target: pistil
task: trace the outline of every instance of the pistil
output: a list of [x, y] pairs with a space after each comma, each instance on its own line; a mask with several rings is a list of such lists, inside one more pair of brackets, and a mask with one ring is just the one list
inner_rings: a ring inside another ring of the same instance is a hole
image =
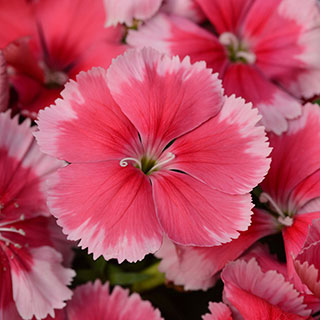
[[219, 38], [219, 42], [226, 48], [228, 55], [229, 58], [231, 62], [241, 62], [249, 64], [254, 64], [256, 60], [256, 55], [252, 52], [249, 49], [249, 48], [232, 33], [228, 32], [225, 32], [221, 34]]
[[273, 199], [268, 193], [262, 192], [260, 195], [259, 200], [261, 203], [265, 203], [269, 202], [278, 215], [279, 215], [278, 220], [279, 223], [285, 226], [290, 226], [293, 224], [293, 220], [290, 216], [286, 215], [276, 203]]
[[69, 78], [67, 74], [65, 72], [57, 70], [53, 70], [48, 67], [45, 63], [46, 62], [41, 61], [39, 64], [43, 71], [44, 75], [44, 82], [47, 87], [51, 88], [63, 86], [68, 80]]
[[121, 167], [125, 167], [128, 165], [128, 161], [131, 161], [135, 163], [135, 166], [146, 174], [149, 174], [157, 170], [167, 163], [174, 159], [175, 157], [174, 153], [168, 152], [162, 161], [157, 162], [157, 161], [151, 158], [144, 156], [139, 160], [139, 159], [131, 157], [127, 157], [120, 160], [120, 163], [119, 163]]

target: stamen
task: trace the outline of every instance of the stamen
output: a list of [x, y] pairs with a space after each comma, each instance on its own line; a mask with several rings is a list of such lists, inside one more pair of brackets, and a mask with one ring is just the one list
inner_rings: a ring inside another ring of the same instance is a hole
[[158, 168], [169, 162], [175, 158], [175, 155], [173, 153], [169, 152], [168, 154], [167, 152], [166, 158], [168, 158], [164, 160], [157, 163], [152, 169], [152, 171], [153, 171]]
[[239, 41], [237, 37], [232, 33], [228, 32], [223, 32], [219, 37], [219, 41], [222, 45], [227, 46], [232, 46], [234, 48], [238, 48], [239, 46]]
[[4, 244], [7, 246], [9, 246], [11, 243], [14, 247], [18, 248], [22, 248], [22, 246], [20, 244], [16, 243], [9, 239], [4, 237], [1, 234], [0, 236], [0, 240], [6, 243]]
[[134, 158], [128, 157], [127, 158], [123, 158], [120, 162], [120, 166], [122, 167], [126, 167], [128, 165], [128, 161], [133, 161], [137, 164], [139, 169], [141, 169], [141, 163], [138, 159]]
[[15, 224], [13, 223], [24, 221], [25, 217], [23, 214], [22, 214], [19, 219], [14, 220], [10, 220], [5, 222], [0, 223], [0, 228], [4, 226], [10, 225], [11, 224]]
[[68, 75], [65, 73], [61, 71], [48, 71], [45, 75], [45, 83], [48, 84], [55, 83], [59, 85], [64, 85], [68, 80]]
[[40, 68], [43, 70], [45, 79], [44, 80], [45, 84], [49, 85], [50, 84], [64, 85], [68, 80], [69, 78], [67, 74], [65, 72], [56, 70], [50, 70], [46, 64], [45, 62], [41, 61], [39, 63]]
[[278, 223], [279, 221], [282, 225], [287, 226], [292, 226], [293, 222], [293, 219], [291, 217], [287, 216], [284, 218], [282, 217], [278, 217]]
[[9, 228], [0, 228], [0, 232], [12, 232], [17, 233], [24, 236], [26, 235], [24, 231], [21, 229], [17, 229], [13, 227]]
[[256, 56], [253, 52], [239, 51], [236, 53], [236, 57], [238, 58], [242, 58], [249, 64], [254, 64], [256, 60]]
[[268, 193], [262, 192], [260, 195], [259, 200], [261, 203], [265, 203], [270, 202], [271, 204], [279, 215], [281, 217], [284, 219], [286, 218], [285, 214], [282, 211], [272, 198]]
[[14, 247], [18, 248], [22, 248], [23, 247], [19, 244], [7, 238], [1, 234], [3, 232], [10, 232], [19, 234], [23, 236], [27, 235], [26, 234], [24, 230], [15, 228], [16, 227], [10, 226], [12, 227], [6, 227], [9, 225], [14, 223], [23, 221], [24, 219], [24, 215], [21, 215], [19, 219], [8, 221], [0, 223], [0, 242], [1, 241], [5, 242], [6, 246], [9, 246], [11, 243]]

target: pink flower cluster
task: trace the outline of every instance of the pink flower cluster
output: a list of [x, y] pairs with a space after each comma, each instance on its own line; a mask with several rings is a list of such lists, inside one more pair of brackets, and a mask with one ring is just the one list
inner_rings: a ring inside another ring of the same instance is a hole
[[[0, 320], [37, 319], [80, 320], [84, 319], [161, 320], [160, 311], [139, 296], [117, 286], [110, 292], [109, 283], [102, 284], [101, 280], [70, 288], [74, 276], [72, 246], [80, 246], [95, 258], [117, 259], [118, 263], [142, 261], [148, 253], [160, 258], [159, 271], [164, 273], [167, 281], [188, 290], [208, 290], [221, 278], [223, 284], [222, 301], [209, 302], [209, 313], [202, 316], [202, 320], [239, 319], [312, 319], [320, 310], [320, 108], [314, 102], [320, 94], [320, 5], [316, 0], [107, 0], [0, 0]], [[276, 239], [276, 255], [271, 254]]]

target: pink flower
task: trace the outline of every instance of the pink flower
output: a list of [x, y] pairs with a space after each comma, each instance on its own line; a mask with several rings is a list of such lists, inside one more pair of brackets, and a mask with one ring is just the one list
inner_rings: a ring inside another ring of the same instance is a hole
[[307, 319], [311, 312], [303, 303], [303, 297], [296, 291], [291, 283], [287, 282], [282, 275], [273, 270], [263, 272], [254, 258], [248, 262], [241, 260], [229, 263], [222, 272], [221, 276], [224, 283], [223, 299], [228, 305], [238, 320], [241, 315], [245, 320], [267, 319], [274, 320], [283, 319], [298, 320]]
[[145, 49], [141, 51], [132, 50], [114, 60], [108, 71], [100, 68], [79, 75], [76, 82], [70, 81], [62, 93], [63, 99], [39, 114], [39, 132], [35, 134], [43, 151], [71, 163], [68, 167], [60, 169], [50, 181], [49, 206], [70, 240], [81, 239], [80, 245], [93, 253], [95, 258], [101, 255], [108, 259], [135, 261], [159, 249], [164, 232], [173, 242], [185, 245], [212, 246], [228, 242], [250, 226], [251, 206], [249, 191], [262, 179], [268, 168], [270, 159], [265, 159], [269, 152], [263, 128], [255, 126], [259, 118], [256, 111], [240, 99], [223, 97], [220, 83], [203, 62], [191, 65], [188, 58], [181, 61], [176, 57], [170, 58], [152, 49]]
[[109, 66], [111, 60], [127, 48], [121, 42], [124, 31], [120, 28], [104, 28], [105, 15], [102, 0], [46, 0], [36, 1], [16, 0], [10, 1], [0, 0], [1, 11], [0, 16], [0, 27], [9, 31], [0, 34], [0, 48], [4, 48], [3, 52], [10, 69], [10, 80], [18, 95], [17, 111], [21, 111], [24, 115], [35, 119], [39, 110], [52, 103], [58, 98], [64, 84], [82, 70], [87, 70], [94, 66]]
[[0, 276], [1, 280], [0, 293], [0, 319], [30, 319], [34, 316], [37, 319], [43, 318], [49, 314], [54, 315], [54, 309], [64, 307], [64, 301], [71, 298], [72, 292], [67, 287], [74, 275], [73, 271], [62, 266], [62, 255], [54, 249], [59, 247], [56, 227], [53, 226], [46, 204], [44, 189], [44, 180], [48, 174], [61, 167], [61, 163], [41, 153], [32, 135], [32, 130], [30, 126], [30, 121], [26, 120], [23, 124], [18, 125], [18, 118], [10, 119], [9, 112], [0, 114], [0, 164], [1, 168], [0, 183]]
[[277, 257], [270, 255], [268, 247], [260, 244], [256, 244], [253, 248], [248, 251], [241, 259], [247, 260], [247, 262], [253, 258], [255, 258], [263, 272], [273, 270], [277, 272], [283, 276], [285, 280], [293, 284], [295, 288], [300, 294], [304, 299], [304, 303], [308, 309], [312, 310], [312, 313], [317, 313], [320, 309], [320, 302], [318, 298], [311, 293], [305, 285], [301, 285], [301, 281], [297, 285], [296, 277], [289, 276], [286, 263], [278, 261]]
[[262, 192], [260, 199], [265, 208], [255, 209], [271, 213], [270, 219], [277, 217], [278, 225], [278, 229], [282, 231], [286, 254], [289, 278], [295, 277], [292, 257], [296, 257], [302, 248], [307, 236], [309, 227], [314, 219], [320, 218], [320, 203], [318, 199], [320, 195], [320, 185], [319, 180], [320, 170], [320, 135], [319, 131], [320, 123], [320, 111], [317, 105], [308, 104], [303, 107], [303, 115], [298, 119], [290, 122], [288, 130], [285, 134], [278, 136], [272, 133], [269, 134], [270, 144], [273, 148], [271, 155], [272, 159], [271, 166], [267, 176], [261, 184]]
[[146, 20], [154, 15], [159, 9], [162, 3], [162, 0], [104, 0], [107, 18], [106, 23], [106, 27], [115, 26], [119, 23], [124, 23], [128, 26], [132, 26], [134, 23], [134, 19], [141, 20]]
[[214, 285], [219, 278], [219, 273], [229, 261], [236, 259], [255, 242], [261, 238], [276, 232], [277, 223], [269, 218], [265, 212], [258, 211], [254, 211], [251, 224], [247, 231], [240, 232], [240, 236], [228, 243], [219, 246], [209, 247], [188, 247], [174, 244], [169, 239], [164, 239], [162, 246], [156, 254], [157, 257], [162, 259], [159, 266], [159, 271], [165, 273], [167, 279], [171, 281], [176, 285], [183, 286], [185, 290], [206, 290]]
[[181, 58], [189, 54], [192, 62], [196, 61], [205, 60], [214, 71], [219, 73], [227, 94], [235, 94], [253, 103], [259, 110], [263, 117], [262, 121], [267, 129], [279, 134], [287, 130], [287, 120], [295, 118], [301, 114], [301, 107], [298, 100], [302, 97], [309, 98], [320, 93], [320, 57], [319, 53], [320, 33], [320, 16], [317, 0], [308, 0], [304, 2], [297, 0], [272, 0], [268, 1], [260, 0], [196, 0], [203, 11], [213, 25], [216, 33], [210, 32], [188, 20], [178, 17], [160, 14], [151, 19], [137, 30], [130, 30], [126, 41], [131, 45], [136, 47], [151, 46], [160, 51], [170, 54], [179, 54]]
[[143, 301], [138, 293], [134, 293], [129, 296], [129, 290], [116, 286], [110, 294], [109, 284], [105, 283], [103, 286], [100, 281], [96, 280], [93, 284], [89, 283], [80, 286], [75, 289], [74, 294], [71, 301], [68, 303], [64, 313], [59, 313], [55, 320], [92, 320], [97, 319], [120, 320], [130, 319], [131, 320], [163, 320], [158, 309], [154, 309], [149, 301]]
[[301, 279], [304, 284], [306, 284], [313, 294], [320, 298], [320, 281], [319, 277], [320, 263], [320, 257], [319, 253], [320, 245], [320, 219], [316, 219], [309, 228], [309, 232], [306, 240], [302, 249], [299, 253], [294, 260], [294, 266], [297, 273]]

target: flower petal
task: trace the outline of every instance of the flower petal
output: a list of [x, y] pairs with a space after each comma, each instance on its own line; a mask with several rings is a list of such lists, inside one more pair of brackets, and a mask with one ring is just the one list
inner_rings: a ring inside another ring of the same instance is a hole
[[223, 303], [222, 302], [218, 303], [209, 302], [209, 306], [210, 314], [203, 315], [202, 318], [204, 320], [232, 320], [232, 316], [231, 311], [228, 307], [228, 306]]
[[298, 0], [272, 0], [268, 1], [260, 0], [255, 0], [242, 27], [243, 36], [248, 39], [252, 50], [254, 51], [257, 57], [256, 64], [264, 74], [287, 89], [294, 95], [298, 97], [304, 96], [308, 98], [320, 93], [319, 87], [320, 85], [320, 57], [315, 52], [319, 52], [320, 32], [320, 13], [319, 6], [316, 0], [308, 0], [303, 3]]
[[12, 285], [10, 267], [10, 262], [4, 251], [3, 251], [1, 247], [0, 252], [1, 257], [0, 274], [0, 279], [1, 283], [0, 290], [0, 319], [8, 319], [19, 320], [21, 319], [17, 311], [12, 295]]
[[[188, 175], [172, 171], [160, 171], [150, 176], [152, 183], [154, 196], [158, 218], [165, 232], [171, 240], [178, 244], [197, 246], [210, 246], [219, 245], [231, 241], [239, 236], [239, 231], [247, 230], [250, 223], [252, 205], [250, 201], [250, 195], [232, 195], [221, 192], [212, 188]], [[237, 206], [237, 212], [233, 210]]]
[[[312, 292], [316, 297], [320, 298], [320, 286], [319, 275], [320, 263], [319, 258], [320, 240], [320, 219], [314, 219], [311, 224], [308, 225], [309, 228], [307, 237], [303, 246], [302, 250], [298, 253], [293, 261], [294, 268], [303, 284], [307, 285], [307, 286]], [[316, 307], [319, 311], [319, 301], [315, 301], [318, 305]], [[300, 282], [295, 278], [296, 282], [300, 285]]]
[[13, 220], [20, 219], [22, 214], [26, 218], [30, 218], [36, 216], [49, 214], [46, 204], [46, 200], [44, 191], [45, 187], [44, 182], [48, 175], [60, 167], [62, 163], [41, 153], [32, 134], [34, 128], [30, 128], [30, 122], [27, 118], [21, 125], [18, 125], [18, 117], [11, 119], [9, 110], [5, 113], [0, 113], [0, 120], [0, 189], [2, 193], [1, 201], [0, 201], [3, 213], [8, 218]]
[[31, 13], [31, 6], [24, 0], [14, 0], [10, 1], [4, 0], [0, 0], [0, 8], [1, 6], [0, 15], [0, 25], [2, 26], [0, 29], [0, 48], [3, 48], [11, 42], [19, 38], [24, 36], [28, 36], [33, 33], [35, 29], [35, 25]]
[[198, 25], [184, 18], [163, 14], [158, 14], [136, 30], [129, 30], [128, 36], [126, 40], [128, 44], [134, 47], [139, 48], [150, 46], [161, 52], [171, 55], [178, 55], [181, 59], [189, 55], [192, 63], [203, 60], [207, 62], [208, 67], [213, 69], [213, 71], [221, 73], [228, 62], [224, 47], [220, 44], [217, 37]]
[[300, 252], [294, 261], [294, 267], [302, 282], [308, 286], [308, 287], [313, 293], [316, 297], [320, 298], [320, 282], [319, 277], [320, 263], [319, 259], [320, 253], [320, 241], [318, 241], [312, 244], [307, 248]]
[[121, 159], [127, 156], [133, 156], [138, 152], [140, 143], [138, 138], [138, 134], [136, 130], [111, 97], [106, 81], [106, 70], [101, 68], [94, 68], [86, 73], [80, 73], [77, 77], [77, 82], [71, 81], [67, 84], [64, 90], [61, 94], [64, 99], [60, 99], [56, 100], [56, 104], [40, 112], [38, 121], [39, 131], [35, 135], [42, 151], [49, 154], [71, 162], [88, 162], [115, 159]]
[[142, 319], [155, 320], [163, 320], [158, 309], [153, 308], [150, 302], [142, 300], [140, 296], [136, 293], [134, 293], [129, 296], [129, 290], [116, 286], [110, 294], [109, 283], [101, 284], [100, 280], [96, 280], [93, 284], [89, 283], [76, 287], [72, 300], [68, 304], [66, 312], [69, 320], [107, 319], [123, 319], [138, 320]]
[[252, 109], [250, 104], [245, 104], [243, 99], [236, 98], [233, 96], [226, 99], [222, 109], [219, 114], [191, 132], [184, 135], [176, 140], [168, 150], [175, 155], [175, 159], [166, 165], [172, 169], [177, 169], [193, 176], [214, 188], [227, 193], [236, 194], [249, 192], [260, 182], [269, 169], [270, 159], [266, 158], [270, 152], [266, 139], [264, 128], [255, 126], [260, 119], [256, 109]]
[[0, 51], [0, 112], [2, 112], [6, 110], [8, 106], [9, 96], [9, 83], [7, 71], [6, 63], [5, 59], [1, 50]]
[[[297, 185], [293, 190], [290, 195], [289, 202], [289, 208], [294, 211], [294, 209], [300, 213], [302, 211], [307, 213], [314, 211], [320, 211], [320, 204], [318, 203], [320, 195], [320, 169], [314, 173], [308, 176]], [[312, 211], [305, 211], [307, 207], [311, 210], [311, 205], [313, 206]]]
[[61, 267], [62, 256], [51, 247], [42, 247], [30, 250], [30, 258], [23, 260], [24, 264], [20, 264], [20, 258], [10, 260], [12, 271], [12, 279], [13, 297], [20, 315], [25, 319], [31, 319], [33, 315], [38, 319], [44, 318], [49, 314], [53, 317], [55, 308], [60, 309], [65, 306], [64, 300], [70, 299], [72, 295], [72, 291], [67, 288], [75, 274], [73, 270]]
[[293, 264], [293, 258], [297, 256], [301, 249], [302, 249], [308, 233], [309, 227], [314, 219], [320, 218], [320, 212], [314, 212], [312, 213], [299, 214], [294, 217], [294, 221], [292, 226], [283, 228], [282, 232], [284, 241], [285, 248], [287, 261], [287, 265], [288, 273], [289, 277], [296, 277]]
[[75, 79], [77, 74], [81, 71], [87, 71], [93, 67], [98, 67], [108, 68], [110, 65], [113, 59], [117, 57], [118, 55], [123, 54], [128, 47], [127, 45], [116, 42], [111, 42], [103, 41], [92, 45], [87, 49], [85, 51], [72, 67], [68, 73], [70, 78]]
[[242, 97], [248, 102], [252, 102], [253, 106], [257, 107], [262, 116], [262, 123], [266, 128], [267, 131], [272, 131], [278, 134], [280, 134], [288, 129], [287, 120], [298, 117], [301, 113], [301, 105], [298, 100], [292, 97], [275, 85], [253, 67], [248, 65], [240, 64], [232, 64], [226, 70], [223, 80], [223, 84], [227, 95], [235, 94]]
[[211, 70], [205, 68], [205, 63], [199, 62], [192, 65], [187, 57], [181, 63], [178, 57], [170, 58], [150, 48], [145, 48], [141, 50], [131, 50], [116, 59], [108, 70], [107, 76], [111, 94], [124, 113], [139, 131], [143, 144], [151, 154], [159, 152], [172, 140], [193, 129], [219, 112], [223, 102], [221, 85], [216, 75], [212, 75]]
[[256, 0], [196, 0], [201, 7], [204, 12], [216, 29], [219, 34], [226, 32], [230, 32], [237, 33], [241, 26], [241, 24], [249, 10], [252, 4]]
[[[263, 245], [258, 242], [248, 250], [241, 258], [247, 262], [253, 258], [255, 258], [259, 265], [263, 273], [272, 270], [273, 270], [280, 274], [284, 277], [286, 281], [288, 281], [288, 277], [286, 263], [282, 262], [279, 261], [277, 257], [270, 254], [269, 249], [267, 244]], [[276, 220], [275, 218], [272, 219]]]
[[263, 273], [254, 258], [247, 262], [240, 260], [229, 263], [222, 272], [221, 276], [224, 283], [224, 298], [235, 307], [240, 314], [246, 319], [250, 320], [263, 318], [276, 320], [282, 317], [288, 316], [284, 319], [303, 319], [311, 313], [303, 303], [303, 298], [294, 288], [292, 284], [286, 281], [283, 276], [272, 270]]
[[[289, 194], [305, 179], [320, 169], [320, 150], [318, 147], [320, 144], [320, 134], [319, 130], [320, 122], [320, 111], [319, 106], [308, 104], [303, 107], [303, 115], [296, 120], [290, 121], [288, 131], [280, 136], [270, 133], [269, 135], [270, 145], [273, 149], [271, 155], [272, 161], [270, 169], [266, 178], [261, 185], [263, 191], [268, 193], [273, 198], [276, 203], [287, 210], [289, 209], [291, 214], [295, 212], [299, 203], [299, 197], [296, 202]], [[288, 209], [289, 202], [290, 198], [290, 205]], [[300, 193], [295, 195], [299, 196]]]
[[58, 224], [62, 226], [64, 233], [68, 234], [68, 240], [81, 240], [79, 244], [82, 248], [88, 248], [89, 253], [93, 253], [94, 259], [102, 255], [107, 259], [116, 258], [121, 262], [126, 258], [129, 262], [140, 260], [148, 253], [158, 250], [162, 241], [162, 231], [157, 220], [153, 201], [150, 180], [139, 170], [132, 166], [121, 167], [118, 161], [108, 161], [95, 163], [73, 164], [59, 170], [49, 182], [49, 195], [48, 202], [50, 210], [58, 219]]
[[[62, 0], [58, 2], [54, 0], [45, 0], [43, 1], [34, 1], [33, 5], [40, 32], [37, 33], [40, 37], [35, 45], [41, 46], [45, 40], [46, 52], [47, 50], [46, 62], [52, 69], [63, 70], [71, 66], [89, 49], [91, 45], [101, 42], [107, 42], [111, 39], [119, 39], [119, 31], [112, 28], [104, 28], [105, 18], [105, 13], [103, 5], [103, 1], [79, 0]], [[37, 51], [42, 52], [42, 48], [40, 46]], [[42, 34], [45, 39], [40, 39]]]
[[170, 14], [179, 16], [184, 17], [195, 22], [202, 23], [205, 19], [205, 17], [202, 11], [196, 1], [197, 0], [167, 0], [163, 5], [161, 9], [164, 12], [166, 12]]
[[166, 273], [166, 279], [173, 281], [175, 285], [183, 285], [185, 290], [206, 290], [214, 285], [219, 272], [228, 262], [237, 258], [255, 242], [261, 238], [276, 232], [276, 225], [272, 216], [260, 210], [255, 210], [252, 218], [252, 222], [247, 231], [241, 232], [239, 237], [226, 244], [207, 248], [199, 247], [188, 247], [175, 245], [169, 240], [165, 238], [161, 248], [156, 254], [157, 257], [162, 259], [159, 266], [159, 271]]
[[159, 10], [162, 0], [104, 0], [104, 3], [107, 16], [106, 25], [108, 27], [120, 23], [124, 23], [128, 26], [132, 26], [134, 19], [141, 20], [146, 20], [151, 17]]

